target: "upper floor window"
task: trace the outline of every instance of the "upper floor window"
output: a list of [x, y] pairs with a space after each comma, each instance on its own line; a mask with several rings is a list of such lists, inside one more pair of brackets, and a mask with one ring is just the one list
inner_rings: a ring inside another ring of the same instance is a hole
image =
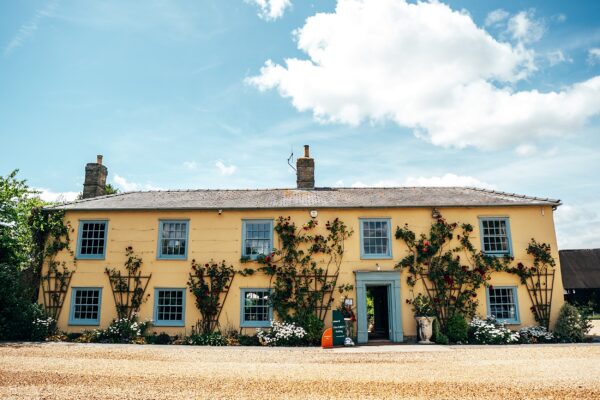
[[270, 301], [270, 289], [241, 289], [241, 316], [240, 327], [268, 327], [272, 318], [272, 307]]
[[102, 292], [101, 288], [72, 288], [71, 303], [69, 320], [69, 324], [74, 325], [99, 325], [100, 319], [101, 294]]
[[186, 289], [177, 289], [155, 289], [154, 319], [153, 324], [157, 326], [185, 326], [185, 295]]
[[360, 219], [361, 251], [361, 258], [391, 258], [391, 224], [389, 219]]
[[494, 317], [499, 321], [507, 323], [518, 324], [519, 320], [517, 296], [516, 287], [490, 287], [487, 294], [488, 306], [488, 314]]
[[104, 259], [106, 250], [106, 242], [108, 221], [104, 220], [84, 220], [79, 223], [78, 239], [77, 254], [77, 258], [86, 259]]
[[243, 220], [243, 227], [242, 250], [242, 256], [249, 257], [252, 259], [256, 259], [259, 255], [266, 255], [271, 253], [273, 249], [273, 220]]
[[169, 259], [187, 259], [188, 237], [188, 221], [182, 220], [162, 220], [161, 219], [159, 229], [158, 258]]
[[490, 255], [511, 255], [512, 253], [510, 231], [509, 221], [508, 218], [480, 218], [480, 227], [482, 246], [483, 252]]

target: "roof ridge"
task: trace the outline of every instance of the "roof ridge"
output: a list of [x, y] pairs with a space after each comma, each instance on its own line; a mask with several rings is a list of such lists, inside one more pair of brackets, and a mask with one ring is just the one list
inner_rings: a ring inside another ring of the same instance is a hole
[[529, 199], [533, 200], [544, 201], [561, 204], [561, 200], [559, 199], [545, 198], [534, 196], [525, 195], [489, 189], [484, 188], [470, 187], [464, 187], [472, 190], [479, 191], [496, 194], [504, 195], [519, 198]]

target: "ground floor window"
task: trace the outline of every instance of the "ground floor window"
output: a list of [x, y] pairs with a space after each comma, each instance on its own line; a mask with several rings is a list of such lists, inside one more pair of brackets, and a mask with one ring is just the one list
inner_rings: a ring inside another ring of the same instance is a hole
[[100, 317], [101, 294], [102, 292], [101, 288], [73, 288], [72, 291], [70, 315], [69, 320], [69, 324], [76, 325], [99, 325]]
[[162, 289], [155, 289], [154, 323], [153, 324], [157, 326], [185, 326], [185, 293], [186, 289], [161, 288]]
[[498, 320], [507, 323], [511, 323], [518, 324], [519, 322], [518, 304], [516, 287], [490, 287], [488, 290], [488, 314], [494, 317]]
[[272, 307], [270, 301], [270, 289], [241, 289], [241, 317], [240, 326], [245, 327], [268, 327], [272, 318]]

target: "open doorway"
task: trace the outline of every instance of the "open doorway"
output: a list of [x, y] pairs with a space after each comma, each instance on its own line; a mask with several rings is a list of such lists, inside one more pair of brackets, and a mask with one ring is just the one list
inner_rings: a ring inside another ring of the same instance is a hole
[[390, 340], [389, 333], [390, 332], [389, 321], [388, 285], [384, 286], [367, 286], [366, 290], [367, 294], [368, 335], [368, 340]]

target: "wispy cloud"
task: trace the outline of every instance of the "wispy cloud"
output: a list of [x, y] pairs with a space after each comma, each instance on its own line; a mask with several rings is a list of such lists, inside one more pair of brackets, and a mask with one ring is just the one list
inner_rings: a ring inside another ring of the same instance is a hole
[[600, 48], [593, 48], [588, 50], [588, 62], [590, 65], [594, 65], [599, 62], [600, 62]]
[[214, 164], [222, 175], [229, 176], [235, 173], [237, 169], [238, 168], [234, 165], [226, 166], [222, 161], [218, 161]]
[[20, 27], [17, 33], [5, 48], [3, 53], [5, 57], [11, 54], [16, 49], [22, 46], [27, 41], [33, 37], [37, 31], [42, 20], [51, 16], [58, 5], [58, 0], [49, 0], [45, 6], [37, 10], [36, 11], [31, 19]]
[[196, 170], [198, 167], [198, 163], [195, 161], [186, 161], [182, 163], [184, 164], [183, 165], [186, 169], [191, 170]]
[[272, 21], [281, 18], [284, 14], [287, 8], [291, 8], [292, 4], [290, 0], [246, 0], [246, 2], [250, 4], [254, 4], [258, 9], [258, 16], [263, 19], [267, 21]]

